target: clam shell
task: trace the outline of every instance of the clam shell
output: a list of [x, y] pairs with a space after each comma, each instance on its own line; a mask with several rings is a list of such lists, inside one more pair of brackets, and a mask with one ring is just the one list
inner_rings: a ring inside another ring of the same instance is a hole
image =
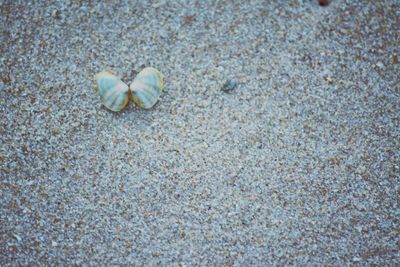
[[129, 90], [128, 86], [117, 77], [108, 71], [102, 71], [95, 76], [96, 81], [98, 86], [98, 92], [102, 103], [109, 109], [113, 111], [119, 111], [123, 109], [128, 103], [129, 99]]
[[132, 101], [139, 107], [144, 109], [148, 109], [154, 106], [154, 105], [158, 100], [160, 96], [163, 89], [163, 76], [158, 70], [154, 68], [149, 67], [144, 69], [139, 73], [130, 86], [131, 94]]

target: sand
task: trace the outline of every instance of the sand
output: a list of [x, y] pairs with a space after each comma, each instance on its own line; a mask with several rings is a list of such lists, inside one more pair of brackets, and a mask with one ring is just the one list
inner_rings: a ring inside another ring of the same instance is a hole
[[[182, 266], [353, 265], [366, 266], [371, 264], [393, 266], [400, 264], [399, 241], [400, 105], [399, 72], [400, 1], [334, 1], [324, 8], [314, 1], [101, 1], [2, 1], [1, 5], [0, 154], [0, 265], [65, 265], [108, 266], [124, 264], [136, 266]], [[96, 92], [94, 75], [103, 70], [111, 70], [129, 84], [140, 70], [149, 66], [159, 69], [165, 75], [165, 90], [156, 106], [149, 110], [141, 110], [133, 104], [118, 114], [103, 107]]]

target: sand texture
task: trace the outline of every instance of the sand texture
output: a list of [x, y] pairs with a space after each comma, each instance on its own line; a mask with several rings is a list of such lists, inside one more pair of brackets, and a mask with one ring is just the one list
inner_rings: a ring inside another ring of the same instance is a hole
[[[365, 1], [337, 0], [324, 7], [311, 0], [277, 1], [231, 1], [14, 1], [0, 0], [1, 45], [0, 78], [0, 266], [53, 265], [113, 266], [123, 264], [134, 266], [265, 266], [274, 265], [393, 266], [400, 265], [399, 179], [400, 171], [400, 0]], [[151, 66], [161, 71], [165, 78], [165, 89], [158, 103], [150, 110], [139, 109], [132, 103], [121, 112], [111, 112], [102, 105], [96, 91], [94, 75], [103, 70], [111, 70], [129, 84], [142, 69]]]

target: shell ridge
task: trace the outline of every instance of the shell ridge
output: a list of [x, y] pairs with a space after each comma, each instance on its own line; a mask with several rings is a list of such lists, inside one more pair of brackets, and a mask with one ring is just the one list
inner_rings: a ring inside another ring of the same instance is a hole
[[146, 108], [150, 106], [151, 106], [151, 102], [150, 98], [146, 93], [146, 91], [142, 90], [137, 91], [138, 93], [138, 97], [141, 101], [142, 102], [144, 107]]
[[108, 71], [104, 71], [97, 74], [95, 76], [101, 101], [108, 109], [115, 111], [119, 111], [125, 107], [129, 102], [130, 97], [134, 103], [141, 108], [148, 109], [155, 105], [159, 99], [164, 86], [163, 76], [157, 69], [150, 67], [143, 69], [134, 79], [130, 86], [126, 84], [118, 77]]
[[103, 71], [95, 76], [97, 81], [98, 88], [98, 92], [100, 96], [101, 102], [109, 109], [113, 111], [119, 111], [127, 105], [129, 98], [129, 87], [122, 81], [118, 77], [114, 75], [109, 72]]

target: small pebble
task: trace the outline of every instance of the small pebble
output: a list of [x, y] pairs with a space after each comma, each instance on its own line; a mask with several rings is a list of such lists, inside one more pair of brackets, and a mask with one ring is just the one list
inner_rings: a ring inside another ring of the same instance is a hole
[[398, 58], [396, 54], [395, 53], [392, 57], [393, 64], [398, 64], [399, 62]]
[[379, 67], [381, 69], [385, 68], [384, 67], [384, 64], [381, 62], [379, 62], [376, 64], [378, 68]]
[[328, 6], [330, 3], [330, 1], [328, 0], [320, 0], [318, 1], [320, 6]]
[[57, 9], [54, 15], [54, 17], [56, 20], [60, 20], [61, 18], [61, 12], [58, 10]]
[[13, 235], [15, 239], [19, 242], [21, 242], [21, 240], [22, 240], [20, 236], [16, 234]]
[[222, 87], [221, 90], [226, 93], [230, 93], [235, 89], [237, 88], [238, 84], [235, 80], [227, 80]]

